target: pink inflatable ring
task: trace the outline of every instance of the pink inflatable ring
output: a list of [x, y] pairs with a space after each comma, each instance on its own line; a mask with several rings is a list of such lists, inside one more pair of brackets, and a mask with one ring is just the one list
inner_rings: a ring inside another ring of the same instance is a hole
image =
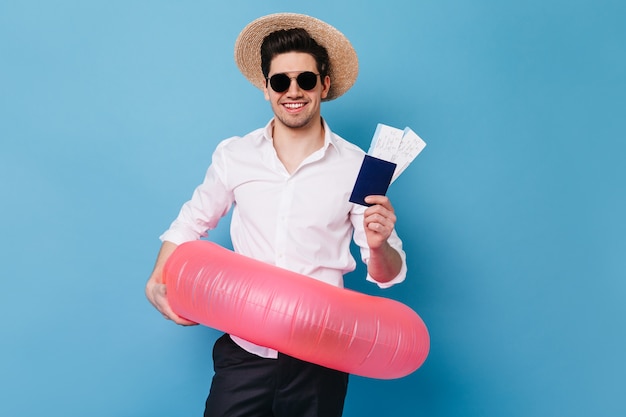
[[423, 364], [429, 352], [429, 335], [423, 320], [406, 305], [393, 300], [368, 295], [330, 285], [321, 281], [246, 257], [207, 241], [198, 240], [180, 245], [169, 258], [164, 268], [168, 300], [173, 310], [182, 317], [236, 336], [294, 357], [330, 368], [361, 376], [383, 379], [400, 378], [413, 372]]

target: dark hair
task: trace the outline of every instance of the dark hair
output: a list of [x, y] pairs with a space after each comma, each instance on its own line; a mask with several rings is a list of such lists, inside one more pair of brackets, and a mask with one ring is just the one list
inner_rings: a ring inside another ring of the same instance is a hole
[[307, 53], [313, 56], [317, 64], [317, 69], [322, 79], [329, 73], [330, 65], [329, 57], [326, 48], [316, 42], [305, 29], [298, 28], [292, 29], [284, 29], [273, 32], [266, 36], [263, 41], [261, 47], [261, 67], [264, 77], [268, 77], [272, 59], [277, 55], [290, 52], [300, 52]]

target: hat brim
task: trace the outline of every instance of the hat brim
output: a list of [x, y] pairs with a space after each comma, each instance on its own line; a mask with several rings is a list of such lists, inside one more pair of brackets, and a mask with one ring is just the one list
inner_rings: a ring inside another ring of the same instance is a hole
[[332, 26], [318, 19], [306, 15], [293, 13], [279, 13], [269, 15], [256, 19], [245, 27], [239, 35], [235, 43], [235, 62], [244, 76], [259, 89], [263, 89], [265, 85], [265, 79], [262, 73], [260, 50], [262, 42], [266, 36], [275, 31], [284, 29], [303, 28], [321, 45], [327, 49], [329, 55], [331, 87], [325, 101], [332, 100], [342, 95], [350, 89], [356, 80], [358, 73], [358, 57], [350, 42], [342, 33]]

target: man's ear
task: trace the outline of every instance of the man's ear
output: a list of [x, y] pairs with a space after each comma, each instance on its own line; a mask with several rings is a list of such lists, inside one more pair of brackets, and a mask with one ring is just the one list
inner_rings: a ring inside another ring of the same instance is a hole
[[269, 101], [270, 99], [268, 89], [268, 85], [267, 80], [263, 88], [264, 96], [266, 101]]
[[330, 78], [328, 75], [326, 75], [323, 80], [323, 89], [321, 94], [321, 98], [324, 99], [326, 98], [329, 92], [331, 83]]

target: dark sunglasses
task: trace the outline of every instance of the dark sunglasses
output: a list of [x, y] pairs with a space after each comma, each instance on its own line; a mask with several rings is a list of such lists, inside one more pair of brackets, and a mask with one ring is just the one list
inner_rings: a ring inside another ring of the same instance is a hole
[[267, 79], [271, 87], [275, 92], [280, 93], [287, 91], [291, 84], [291, 80], [295, 79], [300, 89], [308, 91], [311, 90], [317, 85], [317, 77], [320, 75], [309, 71], [305, 71], [294, 77], [290, 77], [284, 73], [278, 73], [268, 78]]

